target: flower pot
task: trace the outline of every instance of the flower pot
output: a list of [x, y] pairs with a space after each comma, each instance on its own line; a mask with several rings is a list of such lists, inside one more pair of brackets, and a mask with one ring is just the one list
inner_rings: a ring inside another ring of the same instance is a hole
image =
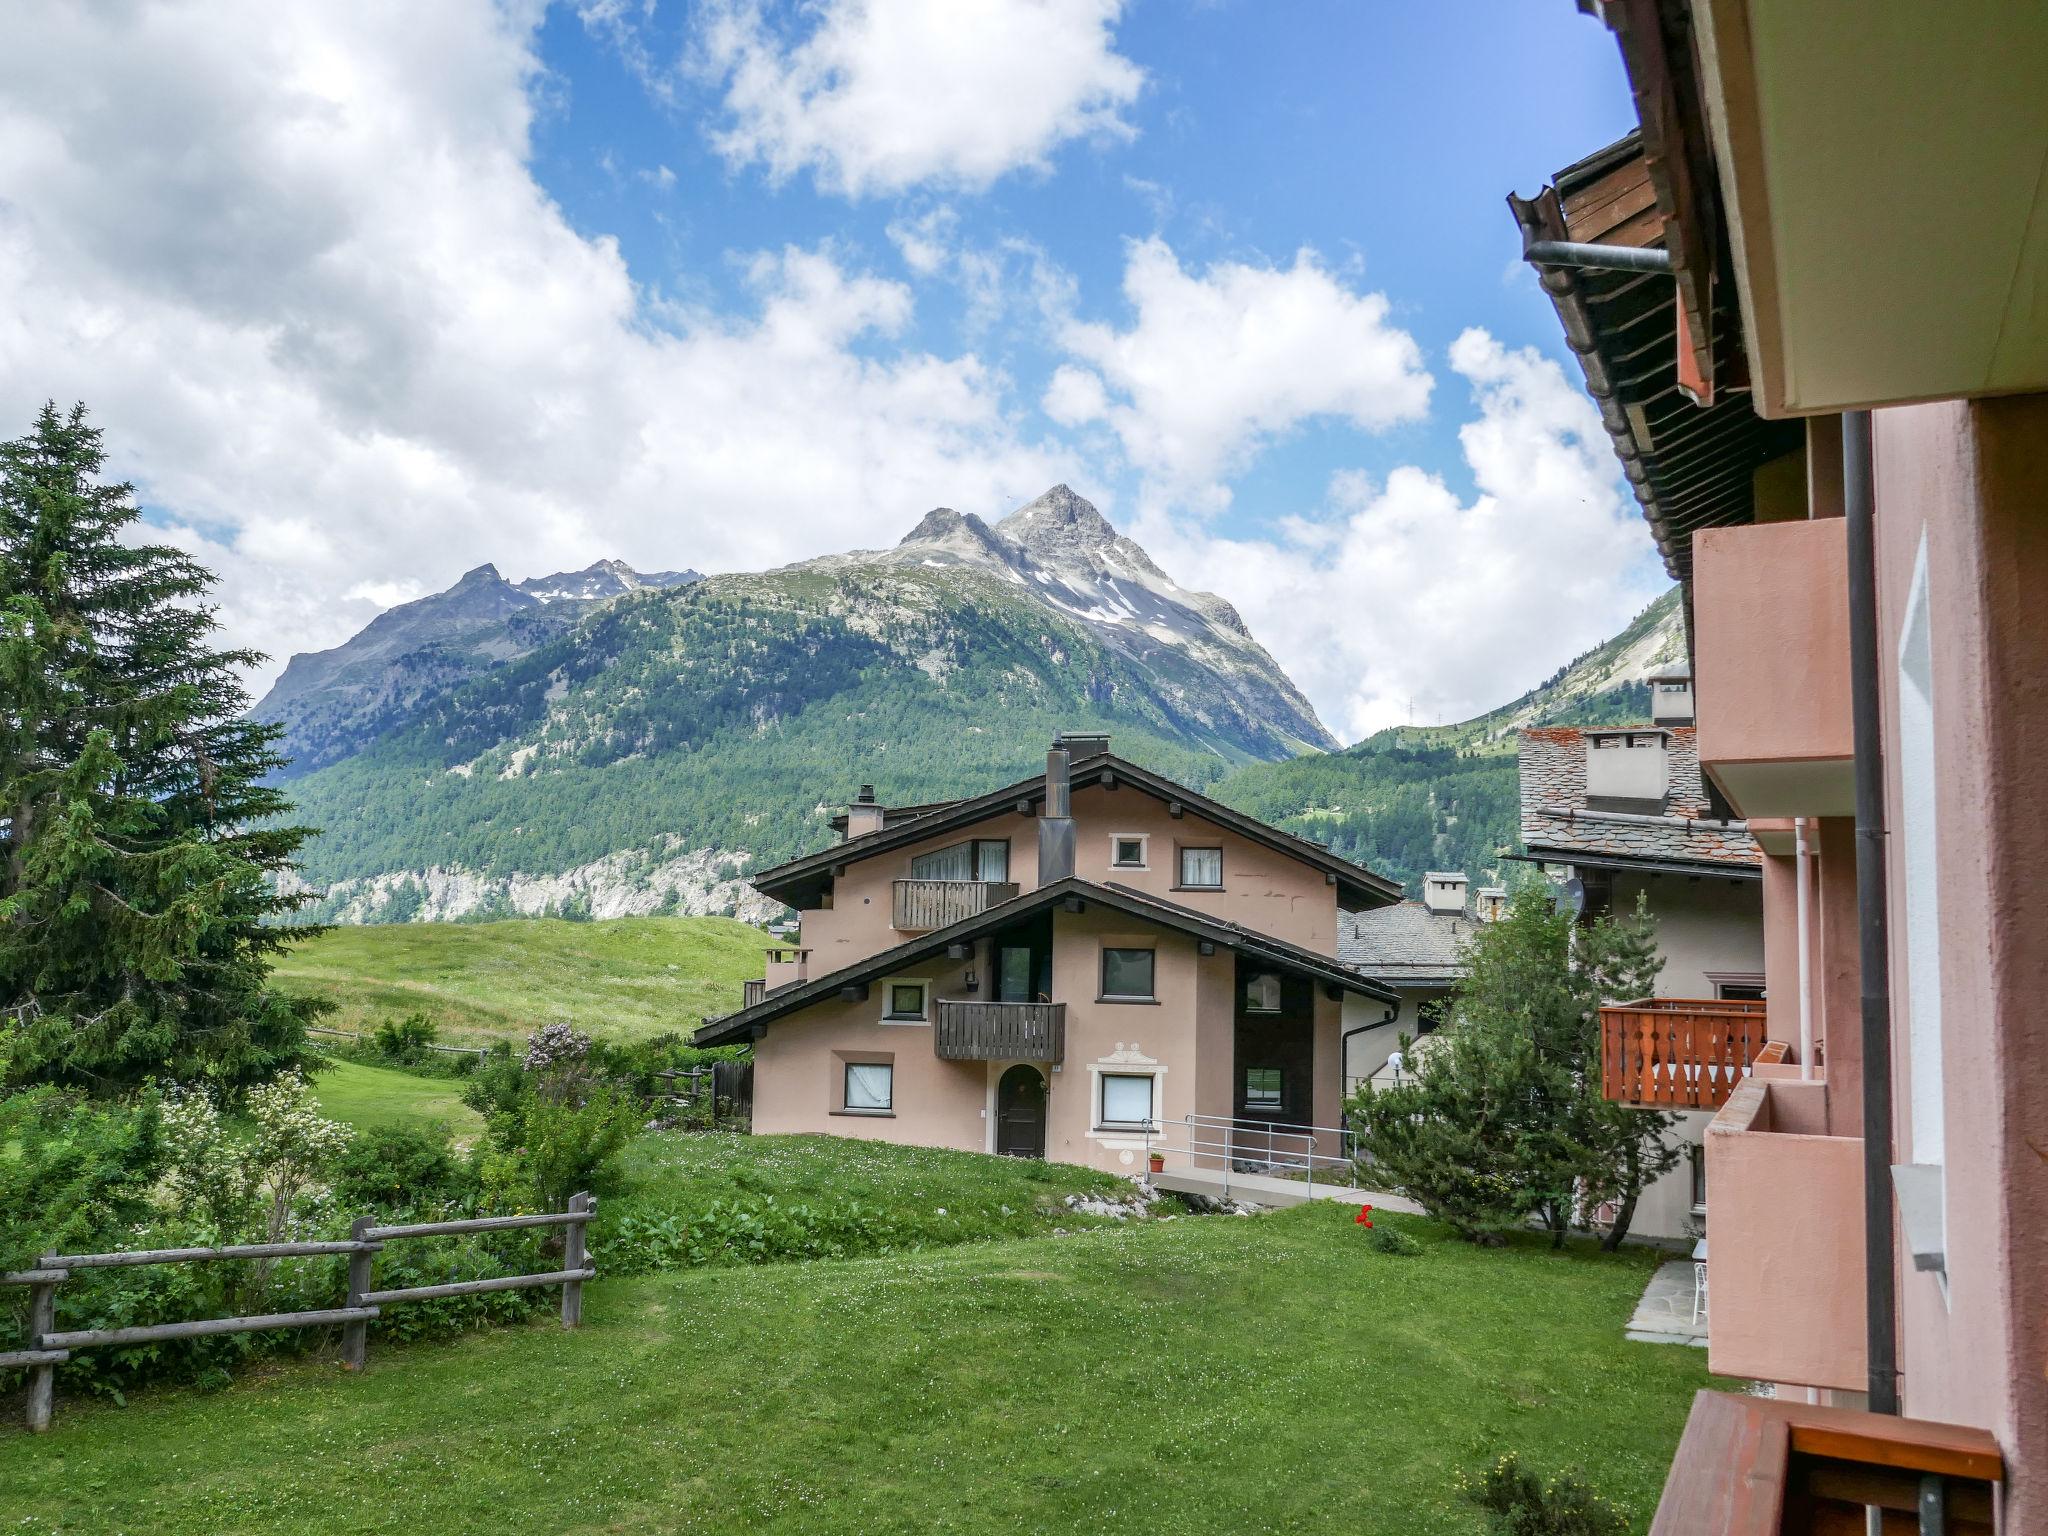
[[1163, 1172], [1164, 1168], [1164, 1159], [1163, 1154], [1155, 1152], [1149, 1155], [1149, 1170], [1153, 1173]]

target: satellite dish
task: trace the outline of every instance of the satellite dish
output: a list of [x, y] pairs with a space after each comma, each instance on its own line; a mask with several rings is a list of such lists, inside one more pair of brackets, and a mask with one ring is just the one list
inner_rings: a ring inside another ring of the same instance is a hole
[[1583, 914], [1586, 900], [1586, 892], [1583, 880], [1577, 877], [1573, 877], [1565, 882], [1561, 888], [1563, 903], [1568, 906], [1575, 917]]

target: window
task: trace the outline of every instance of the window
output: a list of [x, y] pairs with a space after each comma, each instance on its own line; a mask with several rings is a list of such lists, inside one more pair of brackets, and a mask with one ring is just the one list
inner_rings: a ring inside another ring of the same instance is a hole
[[998, 882], [1007, 880], [1009, 869], [1009, 844], [1007, 840], [994, 839], [964, 842], [916, 856], [911, 860], [910, 877], [916, 879]]
[[1113, 838], [1112, 866], [1117, 868], [1142, 869], [1146, 867], [1146, 840], [1145, 836], [1118, 835]]
[[1945, 1068], [1940, 910], [1941, 880], [1937, 739], [1926, 538], [1923, 534], [1916, 561], [1898, 653], [1898, 763], [1901, 810], [1894, 847], [1902, 847], [1907, 995], [1907, 1121], [1910, 1137], [1910, 1164], [1928, 1171], [1899, 1186], [1902, 1223], [1916, 1267], [1937, 1269], [1946, 1293]]
[[1706, 1206], [1706, 1166], [1703, 1147], [1693, 1146], [1689, 1151], [1691, 1190], [1691, 1204], [1695, 1213], [1704, 1213]]
[[1221, 847], [1182, 847], [1179, 852], [1179, 883], [1182, 887], [1214, 889], [1223, 886]]
[[844, 1069], [844, 1106], [847, 1111], [858, 1113], [890, 1112], [893, 1108], [893, 1065], [886, 1063], [846, 1063]]
[[887, 987], [885, 1019], [923, 1021], [926, 1017], [927, 984], [923, 982], [890, 982]]
[[1250, 1067], [1245, 1070], [1245, 1082], [1244, 1101], [1248, 1110], [1280, 1110], [1283, 1105], [1283, 1069], [1271, 1067]]
[[1147, 1126], [1153, 1119], [1153, 1079], [1151, 1075], [1104, 1073], [1100, 1079], [1099, 1123], [1106, 1126]]
[[1006, 1002], [1028, 1002], [1033, 1000], [1033, 951], [1027, 946], [1002, 946], [999, 956], [999, 1000]]
[[1762, 982], [1730, 981], [1715, 982], [1717, 1000], [1763, 1001], [1765, 997], [1765, 990]]
[[1258, 973], [1249, 978], [1246, 990], [1245, 1010], [1249, 1013], [1279, 1013], [1282, 1006], [1282, 985], [1280, 976], [1276, 973]]
[[1103, 952], [1102, 996], [1109, 999], [1152, 999], [1154, 995], [1154, 951], [1150, 949], [1105, 948]]

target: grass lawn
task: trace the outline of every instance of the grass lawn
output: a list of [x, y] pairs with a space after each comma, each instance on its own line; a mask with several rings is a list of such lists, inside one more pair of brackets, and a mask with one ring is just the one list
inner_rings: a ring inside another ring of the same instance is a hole
[[468, 1141], [482, 1130], [482, 1118], [460, 1101], [460, 1080], [425, 1077], [391, 1069], [345, 1061], [328, 1060], [313, 1080], [316, 1097], [324, 1115], [361, 1129], [403, 1124], [416, 1125], [437, 1121], [446, 1123], [459, 1140]]
[[340, 1006], [328, 1026], [364, 1030], [385, 1019], [423, 1012], [455, 1043], [482, 1043], [500, 1037], [518, 1039], [547, 1023], [565, 1019], [588, 1033], [621, 1040], [693, 1030], [702, 1019], [738, 1007], [742, 980], [762, 975], [762, 931], [724, 918], [649, 918], [583, 922], [539, 918], [476, 924], [403, 924], [339, 927], [285, 950], [274, 973], [285, 990], [331, 998]]
[[1709, 1383], [1701, 1351], [1624, 1342], [1621, 1331], [1656, 1256], [1552, 1253], [1539, 1241], [1487, 1253], [1452, 1241], [1425, 1223], [1389, 1219], [1424, 1238], [1417, 1258], [1373, 1252], [1347, 1209], [1318, 1204], [1256, 1218], [1193, 1218], [878, 1259], [699, 1270], [593, 1283], [582, 1332], [535, 1325], [437, 1345], [377, 1346], [361, 1379], [318, 1364], [283, 1365], [222, 1392], [146, 1393], [124, 1410], [64, 1400], [50, 1436], [0, 1433], [0, 1502], [10, 1531], [186, 1533], [800, 1532], [1071, 1531], [1475, 1533], [1481, 1524], [1453, 1491], [1454, 1474], [1512, 1449], [1543, 1469], [1578, 1463], [1644, 1527], [1695, 1388]]

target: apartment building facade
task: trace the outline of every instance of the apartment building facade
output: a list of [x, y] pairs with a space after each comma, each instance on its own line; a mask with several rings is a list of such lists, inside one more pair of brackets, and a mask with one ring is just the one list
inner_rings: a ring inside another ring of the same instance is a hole
[[[1707, 1131], [1711, 1366], [1772, 1385], [1775, 1401], [1705, 1393], [1696, 1405], [1653, 1529], [1660, 1534], [1864, 1528], [2026, 1532], [2048, 1529], [2048, 980], [2048, 814], [2048, 631], [2036, 595], [2048, 587], [2048, 14], [2034, 6], [1875, 4], [1845, 12], [1776, 0], [1581, 0], [1618, 38], [1642, 127], [1512, 204], [1525, 244], [1688, 611], [1702, 771], [1762, 852], [1767, 1034]], [[1668, 1081], [1692, 1042], [1666, 1036]]]

